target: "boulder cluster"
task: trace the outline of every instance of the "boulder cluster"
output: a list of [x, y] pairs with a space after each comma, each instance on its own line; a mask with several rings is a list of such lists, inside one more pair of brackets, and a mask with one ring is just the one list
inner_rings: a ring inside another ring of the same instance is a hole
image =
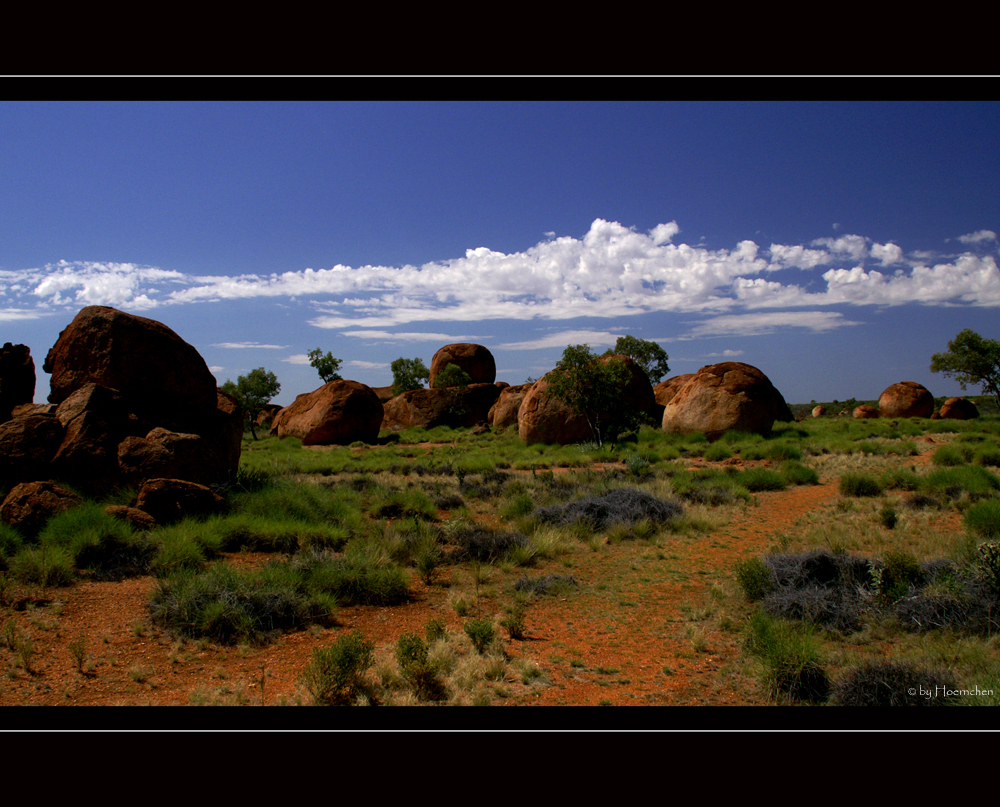
[[124, 486], [140, 489], [134, 507], [116, 508], [116, 514], [146, 525], [149, 519], [170, 520], [177, 508], [218, 507], [223, 501], [209, 486], [228, 484], [238, 472], [244, 416], [235, 400], [218, 389], [215, 379], [198, 352], [164, 324], [103, 306], [84, 307], [60, 334], [42, 366], [52, 376], [48, 404], [33, 404], [35, 374], [29, 349], [22, 345], [4, 345], [0, 365], [0, 486], [9, 491], [0, 508], [0, 518], [10, 523], [36, 523], [42, 514], [77, 498], [67, 487], [88, 495], [102, 495]]

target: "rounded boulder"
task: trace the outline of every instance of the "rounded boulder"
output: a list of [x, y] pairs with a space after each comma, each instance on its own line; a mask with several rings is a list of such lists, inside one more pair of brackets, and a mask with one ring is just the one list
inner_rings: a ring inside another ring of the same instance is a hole
[[297, 437], [306, 445], [345, 445], [357, 441], [376, 443], [383, 418], [383, 405], [376, 393], [368, 386], [352, 380], [335, 380], [312, 392], [299, 395], [292, 404], [284, 408], [273, 418], [270, 433], [282, 437]]

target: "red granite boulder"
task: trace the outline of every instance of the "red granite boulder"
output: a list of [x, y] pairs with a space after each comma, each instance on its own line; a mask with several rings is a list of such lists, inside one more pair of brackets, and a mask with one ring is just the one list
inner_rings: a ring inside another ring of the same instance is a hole
[[934, 410], [934, 400], [932, 394], [921, 384], [910, 381], [904, 381], [892, 385], [882, 392], [878, 401], [878, 407], [882, 417], [893, 418], [930, 417]]
[[0, 505], [0, 520], [10, 525], [26, 536], [33, 537], [40, 532], [50, 517], [56, 513], [72, 508], [82, 502], [79, 496], [49, 480], [20, 483], [14, 486]]
[[448, 364], [453, 364], [469, 375], [472, 384], [485, 383], [493, 384], [496, 379], [496, 367], [495, 360], [491, 352], [484, 346], [476, 344], [462, 343], [457, 343], [442, 347], [433, 355], [429, 372], [429, 386], [433, 388], [437, 375], [446, 368]]
[[186, 480], [155, 478], [146, 480], [139, 492], [136, 500], [135, 507], [147, 513], [159, 524], [169, 524], [186, 517], [203, 517], [212, 515], [224, 510], [225, 504], [223, 499], [206, 486]]
[[662, 427], [665, 432], [685, 434], [701, 432], [710, 440], [715, 440], [728, 430], [768, 434], [775, 420], [786, 416], [788, 408], [783, 398], [764, 373], [757, 368], [741, 362], [725, 362], [703, 367], [682, 386], [664, 407]]
[[882, 415], [879, 409], [870, 405], [863, 404], [856, 407], [853, 411], [852, 416], [856, 419], [867, 419], [878, 418]]
[[978, 409], [974, 403], [965, 398], [959, 397], [951, 397], [946, 399], [938, 414], [940, 418], [947, 419], [957, 419], [962, 420], [979, 418], [979, 413]]
[[383, 405], [374, 391], [366, 385], [351, 380], [335, 380], [312, 392], [299, 395], [291, 405], [282, 409], [273, 419], [270, 433], [282, 437], [292, 436], [300, 439], [304, 445], [348, 444], [357, 441], [372, 443], [377, 441], [383, 418]]
[[489, 424], [498, 429], [504, 429], [510, 426], [517, 426], [519, 410], [524, 397], [531, 388], [532, 383], [520, 384], [522, 385], [508, 386], [502, 389], [498, 398], [489, 411], [487, 419]]
[[19, 344], [15, 345], [8, 342], [0, 349], [0, 423], [11, 418], [14, 407], [23, 404], [29, 404], [33, 402], [36, 380], [34, 362], [26, 345]]
[[89, 306], [82, 309], [67, 327], [47, 354], [43, 369], [52, 374], [49, 402], [60, 403], [89, 381], [118, 390], [131, 402], [142, 401], [146, 409], [160, 411], [179, 410], [196, 413], [215, 410], [217, 382], [197, 350], [178, 336], [173, 330], [158, 321], [122, 312], [108, 306]]
[[[518, 414], [518, 430], [520, 439], [526, 443], [555, 443], [563, 445], [594, 440], [594, 435], [586, 418], [554, 395], [549, 388], [554, 374], [561, 371], [557, 368], [536, 381], [524, 395]], [[620, 361], [625, 362], [630, 374], [630, 378], [621, 396], [620, 411], [640, 415], [646, 415], [656, 408], [655, 397], [648, 376], [634, 360], [624, 356], [612, 355], [599, 358], [599, 362]]]
[[390, 430], [413, 428], [431, 429], [438, 426], [465, 427], [488, 422], [489, 411], [502, 392], [494, 383], [479, 383], [460, 388], [410, 390], [392, 398], [385, 404], [382, 428]]
[[63, 439], [64, 429], [56, 417], [50, 414], [28, 414], [0, 424], [0, 486], [7, 486], [50, 478], [51, 474], [50, 464]]

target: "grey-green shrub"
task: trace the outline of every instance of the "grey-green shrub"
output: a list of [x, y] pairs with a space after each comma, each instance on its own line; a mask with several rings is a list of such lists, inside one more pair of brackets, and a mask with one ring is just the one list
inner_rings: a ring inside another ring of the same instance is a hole
[[338, 706], [351, 705], [362, 695], [370, 693], [370, 689], [365, 680], [365, 674], [372, 665], [374, 658], [374, 644], [364, 638], [360, 631], [354, 631], [339, 637], [331, 646], [314, 650], [310, 663], [304, 671], [301, 680], [310, 694], [315, 705], [328, 706]]

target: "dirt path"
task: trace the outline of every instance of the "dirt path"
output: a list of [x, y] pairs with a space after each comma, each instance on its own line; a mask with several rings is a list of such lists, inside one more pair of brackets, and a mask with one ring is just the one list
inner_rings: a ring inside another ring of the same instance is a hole
[[[515, 705], [748, 705], [765, 702], [763, 696], [747, 699], [758, 687], [744, 669], [739, 632], [710, 626], [727, 623], [712, 587], [731, 586], [736, 562], [763, 553], [800, 518], [834, 500], [838, 494], [836, 480], [784, 491], [756, 494], [756, 505], [732, 509], [732, 522], [712, 532], [670, 536], [658, 546], [630, 540], [594, 551], [584, 547], [567, 558], [550, 561], [529, 573], [553, 572], [572, 576], [580, 586], [565, 597], [539, 597], [528, 607], [526, 639], [507, 642], [512, 659], [530, 659], [543, 671], [544, 685], [504, 681], [505, 696], [494, 702]], [[150, 626], [147, 602], [156, 583], [150, 576], [118, 582], [81, 582], [69, 588], [44, 590], [45, 603], [14, 612], [11, 620], [21, 634], [32, 637], [29, 671], [15, 661], [15, 651], [0, 646], [7, 674], [0, 681], [0, 705], [276, 704], [295, 700], [298, 681], [315, 648], [329, 644], [342, 631], [357, 629], [379, 646], [393, 642], [404, 632], [422, 634], [432, 616], [457, 629], [462, 623], [449, 601], [450, 588], [440, 582], [428, 588], [414, 576], [412, 602], [392, 608], [358, 607], [340, 608], [336, 627], [291, 633], [262, 648], [234, 648], [174, 639]], [[81, 672], [69, 646], [83, 636], [85, 668]], [[495, 613], [500, 607], [496, 594], [483, 597], [482, 610]], [[924, 465], [935, 445], [919, 457], [907, 458], [907, 463]], [[241, 562], [259, 562], [252, 554]]]

